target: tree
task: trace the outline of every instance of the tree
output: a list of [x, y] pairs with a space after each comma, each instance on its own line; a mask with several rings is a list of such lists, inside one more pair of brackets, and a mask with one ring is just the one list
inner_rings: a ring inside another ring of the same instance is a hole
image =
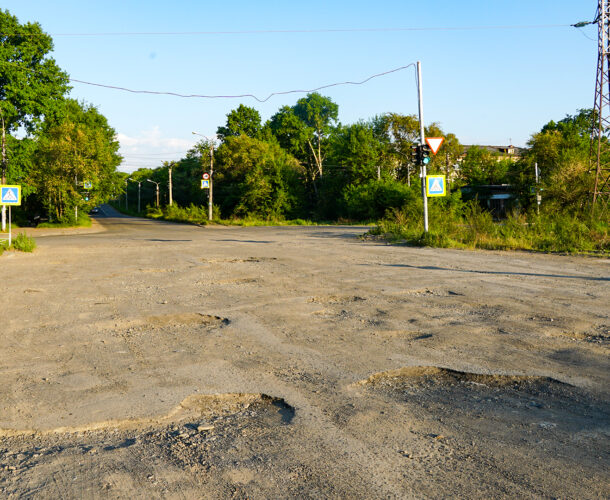
[[261, 132], [261, 118], [259, 113], [256, 109], [240, 104], [238, 108], [227, 114], [227, 121], [225, 126], [218, 127], [217, 131], [217, 135], [222, 142], [228, 137], [243, 135], [253, 138], [258, 138]]
[[[52, 38], [43, 32], [38, 23], [20, 24], [15, 16], [6, 11], [0, 10], [0, 118], [2, 159], [1, 164], [1, 182], [5, 184], [8, 166], [7, 147], [7, 134], [11, 134], [20, 127], [24, 127], [28, 132], [32, 132], [37, 123], [68, 90], [68, 77], [48, 55], [53, 49]], [[3, 211], [3, 229], [4, 227], [4, 209]]]
[[524, 161], [532, 179], [534, 170], [534, 163], [537, 163], [541, 173], [541, 180], [544, 191], [545, 204], [554, 206], [562, 210], [583, 210], [590, 200], [590, 195], [593, 189], [594, 177], [589, 173], [590, 165], [589, 161], [590, 147], [590, 131], [593, 115], [593, 110], [583, 109], [573, 116], [569, 115], [558, 122], [551, 121], [544, 126], [540, 132], [533, 134], [528, 142], [529, 150]]
[[411, 183], [411, 176], [417, 167], [413, 153], [413, 147], [420, 143], [420, 135], [419, 120], [417, 116], [413, 115], [402, 115], [395, 113], [388, 113], [373, 119], [373, 125], [377, 135], [384, 137], [387, 146], [387, 153], [389, 160], [394, 166], [394, 174], [397, 179], [406, 179], [409, 186]]
[[[105, 117], [93, 106], [82, 104], [72, 99], [67, 99], [53, 114], [49, 116], [39, 131], [34, 165], [27, 178], [28, 184], [35, 186], [36, 193], [46, 207], [51, 217], [57, 220], [63, 220], [71, 216], [68, 210], [86, 205], [84, 197], [89, 197], [89, 204], [97, 204], [109, 198], [117, 189], [116, 167], [120, 164], [122, 158], [118, 155], [119, 144], [115, 137], [115, 131], [109, 126]], [[80, 187], [85, 180], [92, 183], [93, 190], [86, 192]]]
[[371, 124], [363, 122], [358, 123], [338, 128], [332, 138], [329, 156], [332, 161], [333, 167], [341, 169], [345, 172], [346, 183], [353, 184], [363, 183], [377, 178], [377, 169], [382, 167], [384, 145], [375, 135]]
[[297, 158], [305, 161], [308, 154], [308, 143], [313, 131], [294, 113], [294, 108], [287, 106], [282, 106], [271, 118], [265, 126], [269, 128], [281, 147]]
[[338, 105], [329, 98], [315, 92], [307, 95], [305, 98], [299, 99], [293, 109], [295, 115], [313, 132], [313, 137], [307, 138], [307, 144], [315, 162], [315, 166], [317, 170], [316, 175], [322, 178], [323, 174], [323, 161], [326, 152], [323, 147], [326, 139], [333, 129], [336, 124], [338, 117]]
[[257, 216], [265, 218], [282, 218], [288, 215], [294, 215], [298, 209], [300, 198], [298, 177], [303, 171], [297, 160], [287, 153], [278, 145], [242, 135], [238, 137], [228, 137], [220, 147], [217, 155], [216, 188], [223, 207], [223, 212], [235, 216]]

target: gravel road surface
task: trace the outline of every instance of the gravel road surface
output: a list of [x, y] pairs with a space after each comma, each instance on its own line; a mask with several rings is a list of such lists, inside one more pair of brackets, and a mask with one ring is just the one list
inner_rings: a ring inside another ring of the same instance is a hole
[[610, 259], [507, 252], [465, 251], [394, 246], [360, 238], [366, 227], [200, 227], [125, 217], [104, 206], [91, 229], [74, 231], [26, 230], [38, 239], [35, 253], [5, 252], [0, 259], [0, 498], [555, 498], [609, 498], [610, 436]]

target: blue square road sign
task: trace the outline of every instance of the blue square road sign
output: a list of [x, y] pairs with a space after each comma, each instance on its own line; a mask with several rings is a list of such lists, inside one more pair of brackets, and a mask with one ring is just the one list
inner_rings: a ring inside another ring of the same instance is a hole
[[0, 185], [0, 205], [21, 205], [21, 186], [15, 185]]
[[445, 175], [427, 175], [426, 178], [426, 193], [428, 197], [445, 196], [446, 194], [446, 190]]

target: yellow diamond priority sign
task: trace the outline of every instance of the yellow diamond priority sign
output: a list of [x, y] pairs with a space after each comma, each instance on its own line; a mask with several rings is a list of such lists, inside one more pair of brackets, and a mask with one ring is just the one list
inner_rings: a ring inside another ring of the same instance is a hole
[[21, 205], [21, 186], [17, 185], [0, 185], [0, 205]]

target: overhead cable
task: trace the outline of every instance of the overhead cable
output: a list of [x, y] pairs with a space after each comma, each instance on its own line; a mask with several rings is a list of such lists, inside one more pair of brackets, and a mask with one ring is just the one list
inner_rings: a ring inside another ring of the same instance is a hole
[[71, 82], [111, 89], [140, 94], [166, 95], [184, 98], [226, 99], [243, 98], [247, 97], [252, 98], [260, 102], [267, 102], [272, 96], [300, 93], [310, 93], [337, 86], [350, 85], [362, 85], [373, 79], [404, 70], [410, 67], [415, 67], [415, 63], [411, 63], [397, 68], [370, 76], [363, 80], [355, 82], [351, 81], [340, 82], [324, 85], [308, 90], [303, 89], [272, 92], [266, 98], [261, 98], [253, 94], [246, 93], [235, 95], [215, 95], [193, 94], [183, 94], [175, 92], [164, 91], [136, 90], [123, 87], [84, 81], [76, 79], [70, 78]]

